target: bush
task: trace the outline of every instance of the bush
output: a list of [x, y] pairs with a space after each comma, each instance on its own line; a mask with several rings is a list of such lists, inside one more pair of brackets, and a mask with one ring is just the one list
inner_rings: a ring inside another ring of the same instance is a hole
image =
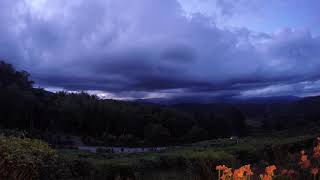
[[193, 126], [186, 136], [186, 139], [190, 141], [198, 141], [202, 139], [206, 139], [208, 137], [208, 133], [205, 129], [195, 126]]
[[0, 136], [0, 160], [1, 158], [0, 167], [0, 179], [35, 179], [39, 178], [40, 172], [42, 168], [46, 167], [46, 163], [53, 161], [56, 157], [56, 152], [50, 148], [47, 144], [39, 140], [32, 139], [26, 138], [25, 139], [9, 136], [11, 137]]

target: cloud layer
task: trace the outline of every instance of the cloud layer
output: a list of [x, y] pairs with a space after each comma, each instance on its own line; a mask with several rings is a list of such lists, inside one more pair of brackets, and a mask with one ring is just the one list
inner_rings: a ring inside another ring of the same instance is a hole
[[[94, 0], [90, 1], [80, 0], [59, 0], [51, 1], [47, 0], [19, 1], [4, 0], [0, 2], [0, 58], [7, 60], [15, 65], [20, 69], [24, 69], [30, 72], [37, 83], [44, 87], [71, 90], [86, 90], [116, 97], [138, 98], [204, 94], [231, 94], [237, 96], [298, 95], [318, 92], [320, 73], [320, 38], [315, 36], [307, 29], [284, 28], [274, 33], [253, 32], [245, 27], [229, 28], [224, 28], [218, 25], [216, 19], [202, 13], [187, 13], [179, 1], [171, 0], [116, 0]], [[232, 16], [232, 12], [236, 7], [230, 5], [229, 1], [219, 1], [218, 5], [221, 9], [222, 14]], [[311, 87], [306, 91], [302, 90], [307, 86]]]

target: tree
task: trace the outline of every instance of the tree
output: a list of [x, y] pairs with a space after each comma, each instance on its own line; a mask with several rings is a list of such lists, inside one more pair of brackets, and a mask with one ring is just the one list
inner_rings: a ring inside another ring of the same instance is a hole
[[169, 141], [170, 134], [167, 128], [164, 127], [160, 124], [148, 124], [145, 128], [145, 133], [144, 135], [146, 140], [155, 144], [158, 144], [167, 143], [168, 139]]
[[188, 139], [186, 140], [195, 141], [203, 140], [207, 138], [208, 138], [208, 132], [206, 130], [195, 125], [195, 127], [194, 125], [188, 133], [186, 138]]

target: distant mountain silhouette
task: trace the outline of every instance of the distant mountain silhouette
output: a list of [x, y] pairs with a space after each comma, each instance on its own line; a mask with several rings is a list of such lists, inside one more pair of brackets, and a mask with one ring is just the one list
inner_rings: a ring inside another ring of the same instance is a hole
[[228, 97], [222, 96], [218, 97], [202, 96], [179, 96], [181, 97], [167, 98], [161, 98], [141, 99], [135, 100], [135, 102], [144, 103], [148, 103], [165, 105], [186, 104], [215, 104], [219, 103], [234, 104], [244, 104], [248, 103], [252, 104], [253, 103], [257, 104], [272, 103], [285, 103], [294, 102], [299, 100], [302, 98], [295, 96], [282, 96], [264, 97], [244, 98]]

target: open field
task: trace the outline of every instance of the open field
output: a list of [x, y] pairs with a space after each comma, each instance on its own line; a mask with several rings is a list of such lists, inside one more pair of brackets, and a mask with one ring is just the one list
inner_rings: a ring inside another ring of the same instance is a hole
[[28, 172], [32, 179], [116, 179], [137, 179], [160, 180], [170, 179], [174, 180], [187, 179], [193, 180], [208, 179], [213, 179], [217, 177], [217, 173], [215, 169], [217, 165], [223, 164], [233, 168], [237, 168], [246, 164], [251, 164], [252, 170], [261, 174], [265, 167], [272, 164], [276, 164], [279, 168], [289, 168], [297, 166], [296, 160], [299, 160], [301, 150], [311, 151], [318, 133], [318, 126], [308, 127], [309, 133], [303, 130], [281, 131], [268, 134], [258, 134], [254, 136], [245, 137], [237, 139], [223, 138], [214, 139], [176, 146], [168, 147], [164, 150], [156, 152], [128, 153], [107, 152], [101, 151], [94, 153], [76, 149], [52, 149], [42, 142], [38, 140], [8, 136], [1, 136], [1, 150], [0, 155], [6, 160], [1, 163], [2, 170], [0, 176], [6, 176], [2, 173], [10, 170], [11, 174], [16, 171], [17, 176], [22, 176], [21, 167], [25, 167], [24, 173]]
[[288, 163], [288, 152], [298, 152], [302, 149], [307, 149], [312, 147], [316, 135], [312, 135], [285, 137], [279, 137], [279, 135], [266, 137], [248, 137], [240, 139], [237, 144], [234, 140], [226, 139], [220, 139], [204, 141], [185, 146], [169, 148], [163, 152], [157, 153], [137, 153], [133, 154], [119, 153], [89, 153], [77, 150], [59, 150], [60, 155], [67, 159], [80, 159], [88, 163], [95, 169], [102, 172], [113, 174], [131, 175], [141, 179], [174, 179], [185, 179], [185, 175], [192, 179], [211, 177], [215, 176], [215, 171], [214, 167], [219, 164], [224, 164], [235, 168], [247, 163], [252, 164], [253, 168], [259, 171], [269, 164], [276, 164], [284, 166]]

